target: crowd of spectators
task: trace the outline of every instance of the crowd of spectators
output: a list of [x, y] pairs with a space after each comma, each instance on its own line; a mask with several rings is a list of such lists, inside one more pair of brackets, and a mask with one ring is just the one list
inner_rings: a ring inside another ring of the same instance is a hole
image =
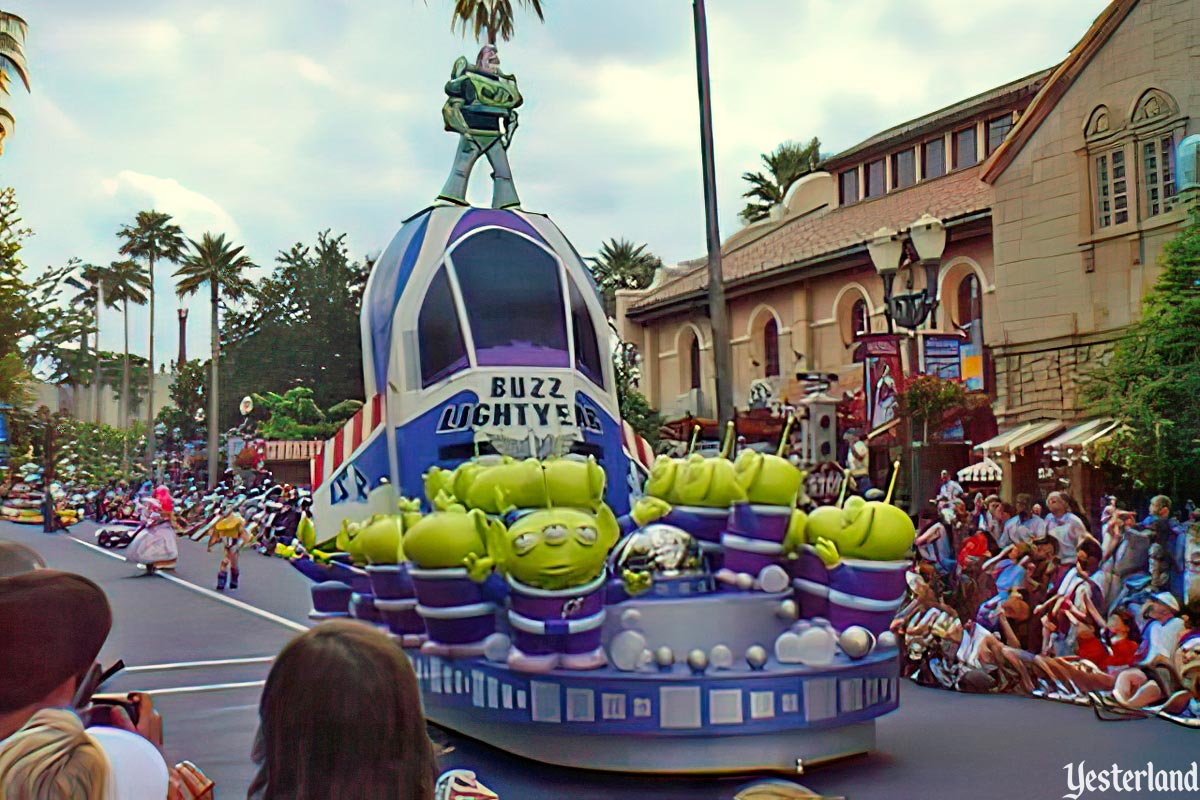
[[907, 640], [907, 670], [925, 682], [969, 691], [1010, 691], [1094, 699], [1101, 692], [1126, 709], [1158, 707], [1183, 718], [1200, 718], [1200, 604], [1184, 605], [1183, 551], [1187, 539], [1200, 531], [1200, 514], [1193, 512], [1187, 520], [1172, 517], [1169, 497], [1156, 496], [1142, 521], [1110, 501], [1101, 518], [1101, 530], [1094, 530], [1076, 501], [1066, 492], [1051, 492], [1045, 499], [1045, 515], [1031, 496], [1020, 493], [1012, 506], [996, 496], [976, 496], [970, 508], [964, 490], [945, 472], [936, 500], [939, 516], [917, 536], [913, 600], [899, 615], [893, 629]]
[[[134, 693], [116, 698], [94, 694], [101, 673], [97, 659], [112, 626], [112, 610], [102, 589], [86, 577], [48, 569], [38, 553], [17, 543], [0, 541], [0, 629], [5, 645], [0, 664], [0, 799], [9, 800], [190, 800], [213, 797], [214, 785], [189, 761], [169, 768], [162, 754], [161, 723], [147, 695]], [[367, 797], [383, 800], [433, 800], [437, 771], [434, 747], [426, 731], [416, 676], [406, 654], [385, 632], [363, 623], [346, 620], [326, 623], [295, 638], [281, 651], [269, 674], [260, 703], [260, 726], [250, 756], [258, 769], [247, 796], [256, 800], [313, 800]], [[337, 692], [312, 692], [312, 685], [340, 686]]]

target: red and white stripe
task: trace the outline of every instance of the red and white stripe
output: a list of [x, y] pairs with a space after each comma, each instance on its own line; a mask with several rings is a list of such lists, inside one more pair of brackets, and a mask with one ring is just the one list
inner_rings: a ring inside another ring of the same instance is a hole
[[648, 441], [637, 433], [628, 422], [622, 420], [623, 445], [627, 455], [642, 465], [648, 472], [651, 468], [655, 458], [653, 449]]
[[340, 466], [351, 458], [355, 453], [383, 423], [385, 396], [377, 393], [330, 439], [325, 442], [310, 460], [312, 487], [314, 491], [329, 477], [336, 473]]

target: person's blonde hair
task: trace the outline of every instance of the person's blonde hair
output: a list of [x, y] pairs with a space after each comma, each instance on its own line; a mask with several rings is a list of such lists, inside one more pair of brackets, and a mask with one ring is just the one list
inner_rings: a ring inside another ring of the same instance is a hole
[[5, 741], [0, 749], [0, 800], [103, 800], [108, 786], [109, 765], [101, 747], [86, 731], [80, 719], [73, 712], [60, 709], [41, 709], [25, 725]]

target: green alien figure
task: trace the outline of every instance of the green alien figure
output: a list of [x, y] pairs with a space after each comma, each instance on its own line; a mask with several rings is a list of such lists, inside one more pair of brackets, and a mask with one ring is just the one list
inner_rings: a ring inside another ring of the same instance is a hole
[[448, 98], [443, 108], [444, 129], [460, 134], [460, 141], [451, 173], [438, 199], [467, 206], [466, 193], [470, 174], [479, 156], [486, 156], [493, 169], [492, 208], [512, 208], [520, 205], [506, 153], [518, 124], [517, 109], [523, 102], [515, 76], [501, 72], [499, 56], [494, 45], [486, 44], [481, 48], [474, 66], [469, 66], [466, 58], [460, 57], [455, 63], [445, 91]]
[[519, 508], [543, 508], [547, 506], [547, 485], [541, 462], [536, 459], [529, 458], [517, 461], [509, 459], [504, 463], [465, 473], [455, 481], [455, 495], [469, 508], [480, 509], [490, 514], [499, 514], [511, 506]]
[[786, 589], [789, 581], [784, 566], [785, 547], [791, 542], [804, 542], [807, 515], [795, 505], [803, 494], [802, 485], [804, 473], [783, 457], [744, 450], [733, 464], [738, 482], [748, 501], [735, 503], [731, 511], [727, 528], [721, 535], [723, 566], [715, 575], [718, 581], [743, 588], [757, 588], [775, 592]]
[[485, 597], [480, 585], [471, 579], [464, 565], [488, 556], [488, 541], [502, 540], [504, 527], [499, 521], [490, 520], [483, 511], [476, 509], [468, 511], [460, 505], [452, 505], [448, 509], [427, 515], [406, 530], [402, 542], [403, 551], [413, 566], [409, 569], [418, 604], [417, 611], [424, 622], [429, 639], [422, 646], [422, 652], [443, 657], [466, 657], [482, 655], [489, 637], [495, 634], [495, 604]]
[[[489, 582], [488, 592], [508, 595], [512, 642], [507, 662], [511, 668], [527, 672], [544, 672], [558, 667], [580, 670], [599, 668], [608, 663], [601, 642], [608, 585], [608, 554], [620, 537], [619, 523], [607, 505], [601, 504], [596, 512], [570, 508], [540, 509], [516, 518], [506, 531], [492, 529], [487, 558], [468, 557], [467, 564], [474, 580]], [[635, 592], [648, 587], [648, 576], [630, 574], [625, 577], [627, 590]], [[505, 586], [498, 586], [493, 568], [504, 577]]]
[[843, 557], [877, 561], [892, 561], [905, 558], [915, 538], [915, 528], [910, 517], [898, 507], [882, 502], [869, 502], [855, 496], [848, 499], [843, 508], [826, 506], [815, 509], [807, 520], [806, 537], [824, 563], [833, 567]]
[[859, 624], [877, 635], [886, 630], [904, 599], [906, 588], [905, 573], [911, 564], [906, 558], [915, 538], [915, 527], [910, 517], [902, 510], [887, 503], [865, 501], [859, 497], [850, 497], [843, 508], [827, 506], [816, 509], [809, 515], [806, 528], [807, 543], [796, 549], [793, 539], [786, 544], [794, 554], [793, 575], [801, 612], [806, 617], [820, 616], [828, 619], [838, 631]]
[[545, 476], [546, 492], [550, 506], [565, 507], [596, 509], [604, 497], [607, 475], [592, 455], [585, 459], [575, 457], [555, 458], [544, 461], [542, 465]]

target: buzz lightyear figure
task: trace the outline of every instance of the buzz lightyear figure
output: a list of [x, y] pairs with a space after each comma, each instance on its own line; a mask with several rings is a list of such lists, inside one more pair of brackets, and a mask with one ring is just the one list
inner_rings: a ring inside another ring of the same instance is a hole
[[450, 81], [444, 86], [448, 98], [443, 107], [445, 130], [459, 133], [460, 140], [451, 172], [438, 199], [461, 205], [467, 205], [466, 194], [470, 174], [479, 156], [486, 156], [492, 168], [493, 188], [492, 208], [512, 208], [520, 205], [506, 153], [518, 124], [516, 109], [523, 101], [518, 89], [515, 76], [501, 72], [498, 52], [492, 44], [485, 44], [481, 49], [474, 67], [469, 66], [466, 57], [458, 58], [453, 67]]

